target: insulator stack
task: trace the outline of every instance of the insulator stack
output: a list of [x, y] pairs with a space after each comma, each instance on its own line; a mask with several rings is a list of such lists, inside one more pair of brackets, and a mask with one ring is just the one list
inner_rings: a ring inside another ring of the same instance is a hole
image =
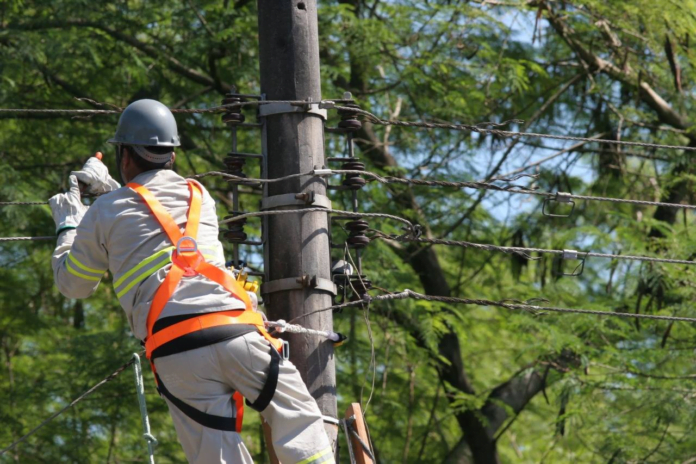
[[[337, 126], [347, 132], [355, 132], [359, 130], [362, 126], [361, 121], [357, 117], [356, 113], [344, 110], [338, 110], [338, 112], [341, 116], [341, 120]], [[342, 104], [341, 106], [352, 108], [361, 109], [357, 104], [351, 102]]]
[[226, 173], [239, 177], [247, 177], [243, 170], [246, 160], [245, 158], [237, 156], [232, 155], [227, 157], [223, 160], [226, 167]]
[[[242, 242], [246, 241], [248, 236], [244, 231], [244, 227], [246, 223], [247, 219], [243, 219], [236, 221], [229, 224], [228, 229], [224, 233], [224, 238], [231, 242]], [[233, 215], [231, 216], [227, 216], [225, 219], [231, 218], [237, 215]]]
[[[366, 180], [358, 174], [346, 174], [342, 184], [350, 189], [354, 190], [358, 190], [366, 185]], [[361, 171], [365, 171], [365, 164], [361, 162], [356, 159], [350, 159], [343, 162], [342, 169], [346, 170]]]
[[353, 290], [350, 300], [354, 301], [363, 299], [364, 295], [368, 293], [369, 290], [373, 288], [372, 283], [365, 275], [356, 275], [351, 277], [350, 282], [351, 290]]
[[349, 231], [347, 242], [351, 248], [365, 248], [369, 244], [370, 240], [365, 234], [369, 227], [369, 223], [361, 219], [349, 221], [345, 224], [345, 228]]
[[[225, 112], [221, 118], [223, 123], [224, 123], [231, 127], [241, 124], [245, 121], [245, 117], [241, 111], [241, 106], [237, 106], [233, 107], [225, 108]], [[228, 93], [222, 101], [222, 105], [228, 105], [242, 102], [242, 98], [233, 93]]]

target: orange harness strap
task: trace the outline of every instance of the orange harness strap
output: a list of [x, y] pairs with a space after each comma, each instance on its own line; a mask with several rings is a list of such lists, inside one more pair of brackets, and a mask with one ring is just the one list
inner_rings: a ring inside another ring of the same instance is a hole
[[[202, 198], [202, 189], [196, 181], [188, 181], [190, 195], [189, 208], [185, 230], [182, 235], [179, 227], [168, 212], [147, 188], [134, 182], [126, 185], [140, 195], [176, 249], [172, 255], [172, 266], [158, 289], [152, 301], [147, 320], [146, 357], [151, 360], [152, 369], [157, 381], [157, 374], [151, 358], [153, 351], [161, 346], [187, 334], [209, 328], [233, 324], [242, 324], [253, 325], [264, 338], [280, 353], [283, 348], [283, 342], [271, 336], [266, 330], [262, 316], [252, 310], [251, 302], [246, 292], [230, 274], [206, 262], [195, 243], [200, 217]], [[235, 297], [244, 302], [246, 309], [204, 314], [181, 321], [153, 334], [153, 328], [162, 311], [171, 298], [182, 278], [200, 274], [217, 283]], [[238, 391], [233, 395], [236, 411], [236, 431], [241, 431], [243, 416], [244, 399]], [[171, 395], [159, 381], [161, 392], [172, 401], [178, 402], [180, 408], [193, 409]], [[214, 421], [225, 418], [209, 416]], [[277, 360], [275, 360], [275, 368], [277, 377]], [[191, 414], [200, 415], [195, 409]], [[191, 244], [186, 247], [187, 238]], [[275, 390], [274, 385], [270, 394]]]

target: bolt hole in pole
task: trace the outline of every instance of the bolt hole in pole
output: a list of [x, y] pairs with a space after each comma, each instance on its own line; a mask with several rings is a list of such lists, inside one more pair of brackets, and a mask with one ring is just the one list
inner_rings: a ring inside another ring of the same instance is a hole
[[304, 2], [301, 2], [297, 4], [297, 8], [301, 10], [306, 10], [306, 6]]

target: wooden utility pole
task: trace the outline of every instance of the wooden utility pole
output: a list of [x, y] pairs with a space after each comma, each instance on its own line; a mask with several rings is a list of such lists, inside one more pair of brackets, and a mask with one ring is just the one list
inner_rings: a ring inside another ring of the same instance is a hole
[[[273, 320], [289, 320], [331, 305], [335, 288], [331, 280], [331, 267], [328, 214], [320, 212], [268, 216], [264, 222], [265, 282], [261, 289], [269, 316]], [[317, 7], [316, 0], [258, 0], [261, 91], [266, 100], [297, 100], [317, 102], [321, 100]], [[324, 165], [323, 135], [325, 112], [315, 105], [268, 104], [259, 106], [259, 113], [263, 120], [265, 164], [263, 175], [270, 179], [311, 171]], [[290, 359], [297, 367], [310, 392], [316, 400], [323, 415], [329, 418], [337, 418], [334, 354], [332, 342], [316, 337], [286, 334], [282, 337], [290, 341]], [[323, 207], [330, 207], [324, 178], [305, 176], [267, 185], [262, 204], [263, 210], [280, 210]], [[305, 327], [321, 330], [333, 330], [332, 311], [325, 311], [297, 320]], [[327, 433], [334, 444], [337, 436], [337, 426], [325, 421]]]

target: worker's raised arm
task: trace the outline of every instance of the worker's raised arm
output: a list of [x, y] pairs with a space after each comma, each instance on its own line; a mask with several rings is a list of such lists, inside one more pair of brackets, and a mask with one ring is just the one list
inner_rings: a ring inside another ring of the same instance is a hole
[[81, 202], [79, 180], [90, 193], [103, 194], [118, 188], [119, 184], [111, 179], [106, 168], [101, 161], [101, 152], [97, 156], [90, 158], [81, 171], [73, 172], [69, 179], [70, 189], [67, 193], [56, 195], [49, 200], [56, 226], [56, 231], [58, 236], [57, 245], [52, 257], [52, 264], [56, 285], [62, 294], [70, 298], [86, 298], [94, 292], [108, 267], [108, 255], [104, 245], [105, 236], [101, 228], [103, 223], [99, 218], [99, 208], [88, 209]]
[[104, 273], [108, 267], [108, 257], [106, 251], [101, 245], [97, 207], [89, 210], [81, 202], [77, 178], [71, 174], [70, 179], [70, 192], [52, 197], [49, 201], [56, 224], [56, 231], [58, 235], [57, 244], [52, 257], [52, 265], [56, 284], [61, 293], [68, 298], [85, 298], [91, 295], [96, 289]]

